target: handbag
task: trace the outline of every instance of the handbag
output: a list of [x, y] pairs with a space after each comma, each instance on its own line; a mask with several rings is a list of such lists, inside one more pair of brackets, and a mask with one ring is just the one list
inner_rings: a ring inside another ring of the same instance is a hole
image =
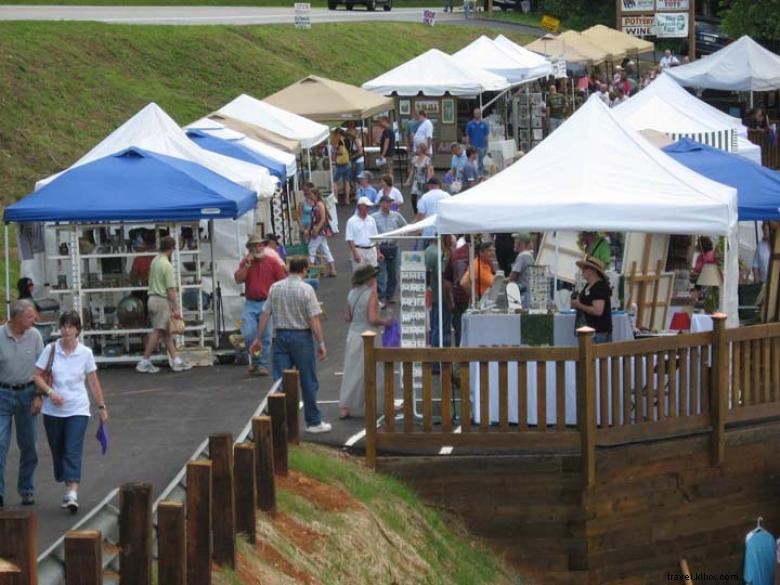
[[384, 348], [401, 347], [401, 336], [400, 325], [396, 319], [392, 319], [390, 323], [385, 327], [382, 338], [382, 344]]
[[184, 320], [178, 317], [171, 316], [169, 319], [168, 329], [170, 334], [183, 334], [185, 331], [185, 324]]
[[53, 386], [53, 376], [52, 369], [55, 353], [55, 342], [50, 343], [50, 354], [47, 363], [46, 367], [42, 372], [41, 376], [46, 385], [50, 388]]

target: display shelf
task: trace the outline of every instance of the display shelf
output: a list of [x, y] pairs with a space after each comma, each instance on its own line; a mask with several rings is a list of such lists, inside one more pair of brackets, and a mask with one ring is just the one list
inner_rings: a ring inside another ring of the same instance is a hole
[[[86, 329], [81, 331], [80, 336], [117, 336], [147, 334], [154, 330], [150, 327], [148, 328], [125, 328], [117, 329], [95, 330]], [[197, 331], [199, 332], [205, 329], [205, 324], [200, 324], [198, 325], [189, 325], [185, 326], [185, 332], [190, 331]], [[60, 332], [52, 332], [51, 337], [60, 337]]]

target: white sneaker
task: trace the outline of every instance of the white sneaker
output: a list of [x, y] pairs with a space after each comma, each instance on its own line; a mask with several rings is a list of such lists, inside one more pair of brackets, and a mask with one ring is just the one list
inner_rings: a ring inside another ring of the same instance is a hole
[[318, 425], [306, 426], [306, 432], [314, 434], [330, 432], [332, 429], [332, 424], [322, 421]]
[[136, 371], [143, 373], [155, 373], [159, 372], [159, 368], [153, 365], [150, 360], [146, 359], [141, 359], [136, 366]]
[[188, 370], [192, 368], [193, 366], [187, 362], [186, 362], [177, 356], [177, 358], [175, 358], [171, 367], [174, 372], [180, 372]]
[[74, 491], [68, 491], [64, 497], [61, 506], [61, 508], [70, 510], [69, 511], [73, 514], [77, 513], [79, 508], [77, 493]]

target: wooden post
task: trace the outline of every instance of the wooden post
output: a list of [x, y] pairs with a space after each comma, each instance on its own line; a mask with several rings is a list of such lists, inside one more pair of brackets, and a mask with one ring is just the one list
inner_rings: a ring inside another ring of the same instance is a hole
[[270, 417], [266, 416], [253, 418], [252, 424], [256, 458], [256, 487], [257, 507], [266, 512], [274, 512], [276, 507], [275, 487], [273, 453], [272, 424]]
[[212, 505], [213, 557], [214, 562], [221, 566], [235, 568], [236, 553], [235, 532], [235, 512], [233, 466], [233, 439], [230, 433], [209, 435], [209, 457], [212, 463]]
[[187, 464], [186, 517], [186, 537], [187, 585], [211, 585], [211, 489], [212, 465], [210, 461], [192, 461]]
[[710, 378], [710, 412], [712, 431], [712, 448], [711, 459], [712, 465], [719, 465], [723, 463], [725, 456], [725, 421], [728, 407], [727, 399], [729, 379], [729, 347], [726, 336], [726, 315], [722, 313], [717, 313], [712, 315], [713, 324], [712, 371]]
[[103, 581], [102, 560], [102, 537], [100, 531], [92, 530], [85, 530], [81, 531], [66, 531], [64, 542], [65, 560], [65, 583], [75, 583], [82, 585], [102, 585]]
[[38, 581], [37, 568], [37, 520], [34, 513], [27, 511], [8, 511], [0, 513], [0, 557], [18, 567], [20, 574], [18, 582], [22, 585], [37, 585]]
[[157, 569], [158, 575], [157, 583], [161, 584], [178, 585], [186, 585], [186, 554], [185, 531], [185, 508], [183, 503], [172, 501], [161, 501], [157, 509], [158, 557]]
[[152, 585], [152, 485], [148, 483], [126, 483], [121, 486], [120, 493], [119, 546], [120, 573], [119, 578], [120, 585]]
[[584, 488], [590, 488], [595, 486], [596, 471], [595, 456], [596, 411], [595, 396], [596, 389], [595, 376], [595, 360], [593, 356], [593, 336], [595, 329], [588, 327], [582, 327], [577, 330], [579, 349], [579, 358], [577, 364], [577, 419], [581, 437], [581, 447], [582, 469]]
[[284, 476], [288, 475], [287, 429], [286, 420], [287, 413], [286, 402], [286, 396], [281, 393], [274, 393], [269, 396], [268, 401], [268, 409], [272, 424], [272, 434], [273, 452], [274, 472], [279, 475]]
[[299, 414], [298, 414], [300, 398], [299, 371], [293, 369], [283, 370], [283, 379], [282, 386], [286, 399], [287, 417], [286, 415], [287, 427], [287, 438], [289, 443], [296, 445], [300, 445], [300, 433]]
[[376, 468], [376, 377], [375, 350], [375, 341], [376, 333], [368, 331], [362, 334], [364, 349], [364, 374], [365, 396], [365, 419], [366, 441], [366, 462], [369, 467]]
[[20, 585], [21, 573], [20, 569], [13, 563], [0, 559], [0, 585]]
[[255, 467], [255, 449], [252, 443], [247, 442], [236, 445], [234, 451], [234, 471], [236, 532], [245, 535], [250, 543], [254, 544], [256, 539], [256, 490]]

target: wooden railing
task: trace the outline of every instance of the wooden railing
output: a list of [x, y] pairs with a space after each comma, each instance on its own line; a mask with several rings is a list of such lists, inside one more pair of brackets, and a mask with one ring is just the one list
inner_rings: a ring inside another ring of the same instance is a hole
[[[578, 329], [578, 347], [376, 348], [374, 333], [364, 333], [366, 410], [366, 454], [369, 465], [375, 465], [377, 453], [445, 447], [480, 449], [580, 450], [583, 460], [583, 477], [586, 485], [594, 485], [596, 448], [701, 433], [711, 435], [713, 465], [724, 461], [726, 423], [745, 423], [780, 416], [780, 322], [726, 330], [724, 314], [713, 315], [714, 331], [607, 344], [594, 344], [591, 328]], [[394, 409], [396, 376], [402, 388], [403, 413], [398, 421]], [[416, 396], [414, 385], [414, 365], [422, 369]], [[440, 381], [436, 385], [433, 367], [440, 368]], [[414, 407], [420, 405], [420, 414], [416, 417]], [[377, 399], [384, 404], [377, 413]], [[377, 414], [384, 414], [378, 426]]]
[[773, 143], [767, 130], [757, 129], [748, 129], [748, 137], [749, 141], [761, 147], [761, 163], [762, 165], [775, 170], [780, 169], [780, 145]]

